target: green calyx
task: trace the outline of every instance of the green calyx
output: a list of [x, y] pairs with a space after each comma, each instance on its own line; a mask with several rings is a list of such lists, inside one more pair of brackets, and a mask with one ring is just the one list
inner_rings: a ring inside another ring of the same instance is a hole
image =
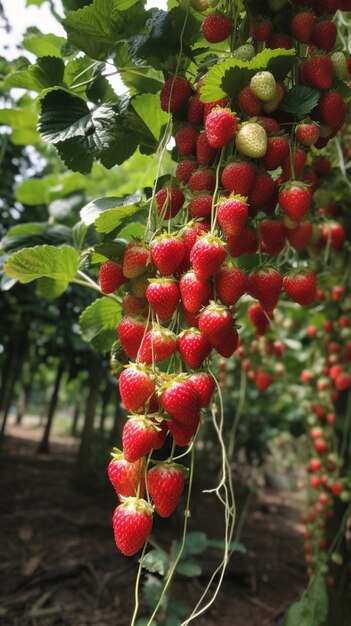
[[125, 497], [121, 496], [120, 498], [122, 503], [121, 503], [120, 507], [126, 511], [132, 513], [145, 513], [148, 515], [153, 515], [153, 508], [146, 500], [136, 497]]

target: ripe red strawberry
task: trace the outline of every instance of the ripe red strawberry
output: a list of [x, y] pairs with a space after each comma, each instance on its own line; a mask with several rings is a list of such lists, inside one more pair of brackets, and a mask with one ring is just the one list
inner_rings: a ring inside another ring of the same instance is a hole
[[291, 181], [280, 188], [278, 199], [281, 207], [285, 214], [292, 220], [296, 222], [301, 221], [309, 210], [312, 200], [312, 195], [308, 186], [302, 183], [295, 181]]
[[335, 381], [335, 386], [337, 390], [342, 391], [343, 391], [347, 389], [351, 386], [351, 377], [349, 374], [345, 373], [341, 373], [337, 377]]
[[177, 339], [174, 333], [158, 325], [154, 324], [153, 328], [145, 334], [139, 350], [138, 357], [139, 362], [148, 365], [152, 363], [157, 363], [167, 359], [175, 352], [177, 344]]
[[192, 173], [197, 169], [198, 169], [199, 165], [197, 161], [187, 159], [179, 161], [176, 170], [176, 175], [177, 181], [185, 185], [187, 184], [190, 178]]
[[203, 167], [213, 165], [217, 154], [217, 150], [211, 146], [208, 140], [206, 133], [203, 132], [198, 135], [196, 146], [196, 155], [199, 165]]
[[230, 358], [237, 348], [238, 347], [239, 339], [238, 333], [236, 329], [232, 328], [229, 334], [225, 338], [223, 342], [215, 345], [215, 349], [218, 354], [225, 358]]
[[214, 108], [218, 108], [219, 107], [224, 108], [228, 107], [229, 103], [229, 99], [228, 98], [224, 98], [219, 100], [210, 102], [209, 103], [205, 103], [204, 108], [204, 121], [205, 123], [207, 117], [211, 112]]
[[190, 124], [197, 125], [202, 124], [203, 120], [204, 112], [204, 104], [200, 101], [200, 96], [197, 92], [188, 102], [187, 109], [187, 120]]
[[162, 110], [168, 112], [168, 111], [173, 112], [178, 111], [189, 99], [192, 94], [192, 89], [190, 84], [184, 77], [178, 76], [170, 76], [167, 80], [162, 88], [160, 95], [160, 101]]
[[280, 136], [275, 137], [269, 137], [267, 141], [267, 152], [261, 160], [264, 167], [268, 170], [274, 170], [281, 166], [285, 160], [289, 155], [289, 143], [286, 137]]
[[237, 235], [242, 231], [248, 220], [249, 210], [244, 198], [240, 196], [236, 197], [230, 198], [220, 204], [217, 211], [217, 220], [225, 236], [233, 235]]
[[282, 286], [283, 281], [281, 276], [274, 268], [259, 268], [248, 275], [247, 284], [247, 292], [253, 297], [258, 300], [265, 311], [272, 312], [277, 304]]
[[316, 296], [316, 276], [314, 272], [311, 271], [307, 272], [302, 272], [296, 275], [295, 273], [285, 276], [283, 280], [283, 288], [290, 299], [299, 304], [305, 306], [312, 304]]
[[183, 314], [184, 322], [186, 323], [189, 328], [197, 328], [198, 326], [198, 319], [199, 313], [192, 313], [188, 312], [184, 307]]
[[302, 74], [303, 82], [312, 87], [318, 89], [327, 90], [331, 88], [333, 80], [333, 73], [334, 67], [332, 61], [329, 57], [322, 55], [319, 55], [312, 57], [303, 63], [302, 68]]
[[222, 173], [221, 180], [223, 187], [229, 192], [246, 197], [251, 189], [256, 176], [255, 168], [250, 163], [243, 161], [229, 163], [224, 169]]
[[121, 500], [121, 497], [131, 497], [137, 494], [143, 499], [145, 492], [145, 483], [144, 472], [146, 463], [144, 457], [132, 463], [126, 461], [123, 453], [114, 447], [113, 457], [108, 466], [108, 476], [112, 485], [114, 488], [119, 499]]
[[266, 41], [272, 36], [273, 32], [273, 25], [269, 18], [263, 17], [257, 20], [251, 25], [251, 29], [250, 34], [257, 42]]
[[177, 464], [173, 463], [162, 462], [157, 464], [149, 470], [147, 477], [148, 487], [149, 493], [154, 503], [156, 512], [163, 518], [169, 517], [174, 511], [177, 506], [183, 491], [185, 483], [185, 468]]
[[143, 415], [133, 414], [128, 417], [128, 418], [124, 425], [122, 436], [122, 441], [124, 457], [129, 463], [133, 463], [145, 456], [158, 444], [159, 434], [158, 426], [149, 419]]
[[233, 318], [228, 308], [218, 304], [212, 303], [202, 310], [199, 319], [199, 329], [208, 341], [213, 345], [221, 344], [230, 333], [233, 326]]
[[194, 271], [189, 271], [180, 278], [179, 285], [182, 304], [187, 311], [191, 313], [197, 313], [203, 305], [207, 304], [211, 293], [211, 287], [209, 283], [206, 279], [198, 278]]
[[227, 242], [229, 254], [233, 257], [236, 258], [244, 254], [255, 254], [258, 249], [259, 243], [257, 235], [254, 229], [250, 226], [246, 226], [238, 236], [232, 236], [228, 237]]
[[325, 14], [327, 14], [334, 15], [339, 7], [340, 1], [338, 0], [319, 0], [314, 2], [314, 9], [316, 13], [317, 16], [321, 16]]
[[308, 147], [314, 145], [317, 141], [319, 137], [319, 127], [315, 123], [311, 122], [301, 123], [297, 126], [296, 131], [296, 137], [299, 142], [303, 145]]
[[249, 86], [242, 88], [239, 94], [238, 98], [240, 106], [244, 113], [245, 113], [250, 117], [254, 117], [258, 115], [262, 112], [262, 103], [260, 99], [255, 95]]
[[153, 279], [150, 283], [146, 291], [146, 297], [156, 315], [158, 316], [161, 321], [166, 321], [171, 319], [177, 308], [180, 297], [179, 287], [173, 279]]
[[258, 391], [262, 392], [264, 391], [271, 385], [273, 381], [272, 377], [269, 373], [265, 372], [259, 368], [256, 372], [255, 380], [255, 384]]
[[99, 270], [99, 280], [101, 291], [106, 294], [112, 293], [120, 288], [126, 281], [123, 271], [122, 266], [112, 261], [107, 261], [102, 264]]
[[155, 391], [155, 383], [152, 378], [152, 374], [148, 369], [143, 366], [133, 363], [121, 372], [119, 379], [119, 389], [122, 401], [124, 406], [127, 411], [134, 411], [143, 407]]
[[213, 192], [215, 188], [216, 184], [216, 175], [214, 169], [203, 169], [199, 168], [193, 172], [189, 180], [189, 189], [194, 192], [199, 191], [204, 191]]
[[143, 338], [148, 329], [144, 318], [137, 317], [128, 315], [124, 317], [119, 324], [117, 329], [117, 333], [124, 351], [129, 358], [136, 358]]
[[340, 250], [343, 246], [345, 242], [346, 238], [346, 233], [344, 228], [341, 223], [333, 222], [326, 222], [323, 228], [322, 233], [323, 240], [335, 250]]
[[113, 517], [113, 525], [115, 541], [118, 548], [125, 556], [132, 556], [138, 552], [142, 547], [150, 534], [152, 527], [152, 508], [145, 500], [137, 498], [128, 498], [115, 509]]
[[299, 13], [294, 16], [291, 23], [291, 27], [292, 33], [294, 37], [299, 43], [308, 44], [311, 42], [312, 34], [315, 21], [315, 16], [309, 12], [305, 11]]
[[292, 174], [290, 154], [286, 159], [282, 166], [284, 178], [288, 180], [301, 178], [305, 168], [307, 159], [307, 155], [305, 151], [301, 149], [296, 149], [293, 160], [294, 168], [293, 167], [294, 174]]
[[169, 423], [169, 430], [175, 442], [179, 446], [187, 446], [192, 438], [195, 434], [199, 425], [200, 421], [200, 414], [198, 413], [193, 415], [187, 424], [181, 423], [177, 420], [172, 419]]
[[314, 158], [312, 162], [312, 167], [315, 174], [319, 177], [323, 177], [327, 175], [331, 169], [331, 163], [330, 159], [324, 156], [319, 156]]
[[259, 173], [256, 177], [249, 193], [248, 198], [249, 204], [251, 207], [260, 208], [262, 204], [266, 203], [275, 193], [276, 189], [275, 182], [268, 173]]
[[211, 235], [203, 235], [197, 240], [192, 248], [190, 255], [190, 260], [196, 275], [201, 278], [208, 278], [216, 273], [226, 258], [226, 251], [223, 242], [218, 238]]
[[147, 302], [146, 298], [139, 298], [130, 293], [129, 293], [122, 299], [122, 310], [124, 315], [128, 315], [128, 314], [140, 316], [147, 317], [149, 308], [148, 302]]
[[146, 272], [148, 263], [150, 262], [150, 252], [145, 246], [141, 245], [136, 241], [132, 241], [127, 245], [123, 261], [123, 272], [125, 277], [130, 279], [140, 277]]
[[185, 252], [185, 248], [182, 241], [171, 234], [165, 233], [155, 238], [151, 244], [151, 257], [153, 262], [159, 273], [163, 276], [170, 276], [174, 274], [180, 266], [183, 260]]
[[220, 149], [232, 139], [237, 129], [238, 124], [237, 119], [230, 109], [216, 108], [210, 112], [205, 121], [205, 130], [208, 141], [211, 146], [216, 149]]
[[313, 113], [316, 118], [321, 124], [335, 128], [340, 128], [345, 121], [347, 108], [343, 98], [338, 92], [330, 91], [323, 95]]
[[193, 127], [184, 126], [177, 131], [175, 135], [175, 140], [179, 155], [182, 156], [188, 156], [194, 154], [196, 149], [196, 144], [199, 133], [198, 129]]
[[185, 252], [184, 259], [190, 263], [190, 255], [192, 248], [196, 241], [198, 237], [205, 233], [209, 231], [209, 227], [204, 223], [194, 222], [189, 222], [183, 231], [182, 241], [185, 248]]
[[212, 209], [213, 196], [209, 194], [204, 193], [204, 194], [195, 195], [191, 201], [188, 207], [191, 218], [196, 219], [204, 219], [210, 222]]
[[153, 410], [152, 406], [154, 398], [151, 399], [148, 410], [149, 412], [148, 418], [149, 418], [151, 422], [156, 428], [157, 433], [154, 438], [153, 445], [153, 450], [158, 450], [162, 448], [165, 442], [166, 437], [168, 432], [168, 421], [163, 419], [160, 421], [158, 417], [153, 417], [149, 414], [154, 413], [158, 413], [159, 409], [159, 405], [157, 397], [155, 395], [155, 399], [157, 402], [157, 409]]
[[207, 341], [202, 333], [196, 328], [192, 327], [182, 332], [178, 338], [178, 350], [183, 361], [192, 369], [197, 369], [201, 367], [204, 361], [211, 352], [211, 344]]
[[273, 33], [267, 42], [267, 47], [271, 49], [279, 49], [277, 48], [285, 49], [289, 49], [293, 48], [293, 44], [292, 40], [290, 36], [283, 33]]
[[247, 283], [247, 278], [245, 273], [238, 268], [229, 265], [221, 268], [216, 275], [216, 287], [217, 295], [222, 304], [229, 306], [234, 305], [246, 291]]
[[284, 223], [279, 220], [265, 219], [259, 224], [259, 229], [261, 237], [261, 248], [263, 252], [272, 256], [279, 254], [284, 249], [286, 242], [286, 229]]
[[249, 320], [256, 330], [256, 336], [261, 337], [266, 334], [266, 333], [269, 328], [269, 317], [273, 318], [271, 313], [270, 315], [264, 310], [258, 302], [250, 305], [247, 312]]
[[232, 23], [231, 19], [219, 12], [214, 12], [205, 18], [202, 23], [202, 31], [205, 38], [209, 43], [218, 43], [223, 41], [229, 37], [232, 31]]
[[308, 246], [311, 240], [313, 229], [311, 222], [306, 221], [302, 222], [292, 229], [286, 229], [286, 235], [289, 242], [291, 246], [298, 250], [302, 249]]
[[318, 48], [327, 52], [329, 52], [333, 50], [335, 46], [337, 34], [337, 29], [336, 24], [329, 20], [324, 20], [315, 24], [312, 35], [312, 43]]
[[178, 214], [184, 203], [185, 197], [182, 191], [177, 187], [173, 185], [162, 187], [156, 194], [155, 198], [157, 206], [157, 211], [159, 216], [164, 220], [169, 219], [174, 217]]
[[209, 406], [210, 401], [215, 389], [215, 382], [213, 377], [207, 372], [198, 372], [190, 375], [189, 379], [197, 394], [199, 400], [199, 404], [200, 408], [205, 408]]
[[200, 407], [197, 393], [190, 381], [188, 375], [182, 374], [178, 376], [174, 376], [165, 386], [160, 399], [162, 407], [170, 416], [178, 421], [178, 422], [186, 424], [191, 419], [193, 415], [197, 415]]
[[257, 116], [257, 120], [256, 121], [261, 123], [267, 134], [268, 135], [274, 133], [279, 133], [281, 129], [278, 123], [274, 118], [263, 116]]

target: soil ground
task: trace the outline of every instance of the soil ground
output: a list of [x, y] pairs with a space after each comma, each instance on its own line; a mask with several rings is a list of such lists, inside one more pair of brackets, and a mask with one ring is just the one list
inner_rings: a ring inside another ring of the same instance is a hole
[[[133, 607], [134, 584], [138, 558], [126, 559], [115, 550], [110, 519], [117, 500], [104, 475], [87, 488], [83, 488], [75, 482], [75, 464], [76, 444], [71, 440], [65, 442], [56, 438], [49, 455], [39, 457], [35, 453], [39, 431], [10, 426], [0, 459], [1, 514], [0, 519], [0, 626], [129, 626]], [[300, 595], [306, 583], [302, 552], [302, 529], [299, 523], [298, 501], [293, 493], [266, 490], [254, 499], [240, 539], [247, 549], [247, 554], [234, 554], [216, 602], [206, 613], [193, 622], [202, 626], [281, 626], [286, 608]], [[213, 539], [221, 539], [222, 511], [215, 500], [196, 489], [199, 494], [192, 506], [190, 530], [204, 530]], [[206, 576], [193, 579], [177, 578], [173, 590], [174, 595], [194, 606], [215, 564], [216, 554], [205, 552], [199, 560]], [[161, 537], [164, 547], [174, 534], [179, 536], [182, 522], [180, 513], [169, 520], [162, 520], [154, 527], [156, 537]], [[245, 504], [238, 498], [238, 515]], [[141, 615], [148, 615], [142, 602]]]

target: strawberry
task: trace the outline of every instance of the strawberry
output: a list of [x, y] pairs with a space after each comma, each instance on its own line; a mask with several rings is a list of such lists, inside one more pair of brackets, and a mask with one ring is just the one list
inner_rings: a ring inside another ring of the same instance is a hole
[[152, 527], [152, 508], [145, 500], [132, 497], [127, 499], [115, 509], [113, 517], [113, 525], [115, 541], [118, 548], [125, 556], [132, 556], [138, 552], [142, 547], [150, 534]]
[[180, 266], [183, 260], [185, 252], [185, 248], [182, 241], [171, 234], [164, 233], [153, 240], [151, 244], [151, 257], [153, 262], [159, 273], [163, 276], [170, 276], [174, 274]]
[[269, 317], [273, 317], [264, 310], [258, 302], [250, 305], [247, 312], [249, 320], [256, 330], [256, 336], [261, 337], [266, 334], [266, 333], [269, 328]]
[[152, 378], [152, 374], [146, 367], [133, 363], [121, 372], [119, 379], [119, 389], [122, 401], [124, 406], [127, 411], [134, 411], [144, 406], [150, 398], [155, 390], [155, 383]]
[[118, 336], [125, 354], [130, 358], [136, 358], [143, 338], [148, 329], [144, 318], [137, 317], [128, 315], [124, 317], [119, 324], [117, 330]]
[[185, 197], [182, 191], [177, 187], [172, 185], [162, 187], [156, 194], [155, 198], [157, 207], [157, 212], [160, 217], [165, 220], [175, 217], [178, 214], [184, 203]]
[[291, 27], [292, 33], [294, 37], [299, 43], [308, 44], [311, 42], [312, 34], [314, 26], [315, 20], [315, 16], [309, 12], [305, 11], [299, 13], [294, 16], [291, 23]]
[[250, 34], [257, 42], [266, 41], [272, 36], [273, 32], [273, 25], [269, 18], [262, 17], [262, 18], [256, 20], [251, 26]]
[[188, 102], [187, 109], [187, 120], [190, 124], [197, 125], [202, 124], [204, 115], [204, 104], [200, 101], [200, 96], [197, 92]]
[[192, 219], [202, 219], [206, 220], [210, 223], [212, 210], [213, 196], [206, 193], [200, 193], [199, 195], [195, 195], [190, 202], [188, 207], [190, 215]]
[[228, 308], [220, 304], [212, 303], [203, 309], [199, 317], [199, 329], [205, 337], [212, 345], [221, 344], [230, 333], [233, 326], [233, 318]]
[[276, 89], [276, 82], [274, 77], [272, 73], [267, 71], [262, 71], [256, 73], [251, 79], [250, 83], [250, 87], [252, 91], [261, 101], [265, 102], [269, 101], [274, 97]]
[[99, 270], [99, 280], [101, 291], [106, 294], [109, 294], [119, 289], [126, 281], [123, 271], [122, 266], [112, 261], [107, 261], [102, 264]]
[[146, 298], [139, 298], [134, 296], [133, 294], [129, 293], [123, 298], [122, 303], [122, 309], [124, 316], [129, 314], [138, 316], [147, 317], [149, 308]]
[[279, 298], [279, 297], [283, 282], [281, 275], [274, 268], [259, 268], [248, 275], [247, 284], [247, 291], [251, 296], [259, 301], [263, 309], [271, 313], [276, 306]]
[[232, 328], [230, 332], [220, 344], [216, 344], [215, 347], [216, 352], [225, 358], [230, 358], [237, 348], [238, 347], [239, 339], [238, 333], [236, 329]]
[[312, 162], [312, 167], [315, 174], [319, 177], [324, 177], [328, 174], [331, 169], [331, 162], [329, 158], [324, 156], [319, 156], [314, 158]]
[[323, 20], [315, 24], [312, 35], [312, 44], [318, 48], [327, 52], [332, 51], [335, 46], [337, 34], [337, 29], [336, 24], [329, 20]]
[[220, 149], [232, 139], [237, 129], [237, 119], [230, 109], [216, 108], [210, 112], [205, 121], [205, 130], [208, 141], [211, 147], [216, 149]]
[[204, 233], [208, 232], [209, 228], [206, 224], [197, 222], [189, 222], [183, 231], [182, 241], [184, 245], [185, 251], [184, 259], [190, 262], [190, 254], [193, 246], [198, 238]]
[[217, 220], [225, 236], [234, 235], [238, 235], [247, 223], [249, 214], [247, 205], [244, 198], [240, 196], [237, 196], [224, 201], [220, 204], [217, 211]]
[[308, 59], [308, 60], [303, 63], [302, 70], [303, 82], [312, 87], [323, 90], [328, 90], [331, 88], [333, 80], [333, 65], [332, 61], [329, 57], [322, 55], [318, 55]]
[[288, 180], [296, 178], [297, 179], [301, 177], [305, 168], [307, 159], [307, 155], [305, 151], [301, 149], [296, 149], [293, 158], [293, 170], [294, 174], [292, 174], [291, 163], [291, 159], [289, 154], [282, 166], [284, 178]]
[[291, 181], [280, 188], [278, 199], [281, 207], [285, 214], [292, 220], [296, 222], [301, 221], [308, 211], [312, 201], [312, 195], [308, 186], [302, 183], [295, 181]]
[[272, 98], [262, 104], [263, 111], [266, 113], [271, 113], [277, 110], [285, 95], [285, 89], [283, 83], [277, 83], [276, 85], [275, 92]]
[[190, 375], [189, 379], [197, 394], [199, 400], [199, 404], [200, 408], [205, 408], [209, 406], [210, 401], [215, 389], [215, 381], [213, 377], [207, 372], [197, 372]]
[[223, 187], [229, 192], [243, 196], [248, 196], [250, 190], [253, 184], [256, 175], [255, 168], [250, 163], [243, 161], [230, 163], [223, 169], [221, 180]]
[[187, 424], [181, 423], [176, 420], [171, 420], [169, 423], [169, 430], [175, 442], [179, 446], [187, 446], [192, 438], [195, 434], [199, 425], [200, 421], [200, 414], [198, 413], [193, 415]]
[[140, 245], [137, 241], [132, 241], [127, 245], [123, 261], [123, 272], [125, 277], [130, 279], [140, 277], [146, 272], [148, 263], [150, 262], [150, 253], [148, 249], [144, 246]]
[[189, 180], [189, 189], [194, 192], [199, 191], [204, 191], [213, 192], [216, 186], [216, 175], [214, 170], [210, 169], [203, 169], [199, 168], [193, 172]]
[[292, 229], [286, 229], [286, 235], [289, 242], [291, 246], [295, 248], [296, 250], [300, 250], [308, 246], [311, 240], [313, 228], [311, 223], [307, 221], [300, 223]]
[[160, 95], [160, 101], [162, 110], [168, 112], [174, 112], [179, 110], [189, 99], [192, 94], [192, 89], [190, 84], [184, 77], [178, 76], [170, 76], [167, 80], [162, 88]]
[[339, 10], [344, 11], [351, 11], [351, 0], [339, 0], [338, 5]]
[[183, 306], [188, 312], [193, 313], [198, 312], [200, 308], [208, 302], [211, 292], [211, 287], [209, 283], [206, 279], [198, 278], [194, 271], [189, 271], [180, 278], [179, 285], [181, 298]]
[[315, 123], [311, 122], [301, 123], [296, 127], [296, 138], [302, 145], [310, 147], [316, 143], [319, 137], [319, 127]]
[[216, 273], [226, 258], [226, 251], [223, 243], [219, 238], [207, 234], [202, 236], [197, 240], [192, 248], [190, 255], [190, 260], [197, 277], [206, 279]]
[[275, 182], [271, 176], [267, 173], [261, 173], [257, 175], [249, 193], [248, 199], [251, 210], [254, 207], [259, 208], [273, 197], [276, 191], [276, 186]]
[[190, 329], [191, 328], [195, 328], [195, 330], [198, 326], [198, 317], [199, 313], [191, 313], [184, 309], [183, 311], [183, 315], [184, 321]]
[[189, 181], [190, 177], [194, 170], [198, 169], [199, 165], [197, 161], [186, 159], [179, 161], [176, 170], [176, 177], [178, 182], [186, 185]]
[[224, 266], [216, 273], [216, 287], [217, 295], [222, 304], [229, 306], [234, 305], [241, 297], [245, 293], [247, 284], [247, 278], [245, 273], [241, 270], [231, 265]]
[[347, 79], [349, 73], [348, 70], [348, 63], [346, 58], [344, 52], [340, 51], [337, 51], [331, 54], [331, 59], [333, 63], [334, 73], [338, 80], [343, 81]]
[[293, 44], [292, 40], [290, 36], [283, 33], [273, 33], [267, 42], [267, 47], [273, 50], [274, 49], [282, 48], [283, 49], [289, 49], [293, 48]]
[[153, 500], [156, 512], [163, 518], [169, 517], [174, 511], [177, 506], [183, 491], [185, 483], [185, 468], [175, 463], [162, 462], [157, 464], [148, 471], [147, 478], [149, 494]]
[[272, 256], [279, 254], [284, 249], [286, 241], [286, 229], [284, 223], [278, 220], [268, 219], [264, 219], [259, 225], [259, 230], [261, 237], [261, 245], [262, 251]]
[[121, 496], [126, 497], [131, 497], [136, 495], [139, 488], [138, 495], [143, 498], [145, 491], [145, 485], [144, 472], [146, 463], [145, 462], [145, 458], [141, 458], [132, 463], [126, 461], [123, 453], [114, 447], [113, 457], [108, 466], [108, 476], [112, 485], [114, 488], [119, 499], [121, 500]]
[[323, 94], [318, 104], [313, 113], [319, 122], [324, 125], [329, 126], [332, 128], [340, 128], [345, 121], [347, 108], [343, 98], [338, 92], [332, 91]]
[[262, 165], [268, 170], [274, 170], [281, 166], [290, 153], [289, 143], [286, 137], [280, 136], [275, 137], [269, 137], [267, 141], [267, 149], [266, 153], [262, 159]]
[[256, 116], [256, 121], [261, 123], [267, 134], [278, 133], [281, 131], [280, 127], [277, 121], [273, 118], [265, 116]]
[[303, 272], [297, 274], [293, 273], [284, 277], [283, 282], [283, 287], [289, 298], [300, 305], [307, 306], [312, 304], [316, 296], [316, 277], [315, 273], [311, 271]]
[[334, 250], [340, 250], [343, 246], [345, 242], [346, 238], [346, 233], [344, 228], [342, 224], [335, 222], [327, 222], [324, 226], [322, 232], [322, 236], [324, 241]]
[[207, 117], [212, 111], [214, 109], [220, 107], [220, 108], [224, 108], [228, 107], [229, 103], [229, 99], [228, 98], [224, 98], [219, 100], [206, 103], [205, 102], [204, 109], [204, 122], [206, 121]]
[[137, 461], [149, 453], [159, 442], [159, 427], [148, 418], [143, 415], [135, 414], [131, 414], [128, 418], [124, 425], [122, 436], [123, 453], [126, 460], [130, 463]]
[[238, 98], [240, 106], [244, 113], [245, 113], [250, 117], [254, 117], [258, 115], [262, 112], [262, 104], [260, 100], [253, 92], [249, 86], [242, 88], [239, 94]]
[[223, 41], [228, 38], [231, 34], [232, 30], [232, 21], [226, 16], [221, 13], [217, 11], [207, 16], [203, 21], [201, 26], [204, 37], [210, 43], [218, 43]]
[[199, 132], [196, 128], [192, 127], [184, 126], [177, 131], [175, 135], [175, 140], [179, 155], [182, 156], [189, 156], [195, 153], [196, 148], [196, 144]]
[[207, 137], [206, 132], [203, 132], [198, 135], [196, 146], [196, 155], [199, 165], [203, 167], [213, 165], [216, 158], [217, 152], [210, 144]]
[[211, 351], [211, 345], [197, 328], [192, 327], [182, 332], [178, 338], [178, 350], [182, 359], [191, 369], [199, 369]]
[[267, 134], [263, 127], [255, 122], [248, 122], [243, 125], [237, 133], [235, 139], [235, 144], [238, 151], [243, 155], [252, 158], [260, 158], [264, 156], [267, 150]]
[[190, 381], [188, 375], [182, 374], [181, 375], [173, 377], [165, 386], [161, 394], [160, 402], [163, 408], [170, 416], [179, 422], [185, 424], [192, 419], [193, 416], [198, 414], [199, 410], [199, 399], [196, 391]]
[[236, 258], [244, 254], [254, 254], [257, 252], [259, 245], [259, 241], [256, 233], [254, 229], [250, 226], [246, 226], [239, 235], [233, 236], [228, 237], [227, 242], [229, 254], [233, 257]]
[[316, 13], [317, 16], [321, 16], [325, 14], [334, 15], [339, 7], [340, 2], [338, 1], [340, 0], [318, 0], [314, 2], [314, 9]]
[[166, 360], [175, 352], [177, 344], [177, 339], [174, 333], [158, 325], [154, 324], [153, 328], [146, 333], [142, 341], [138, 354], [138, 358], [139, 362], [147, 365], [160, 362]]
[[262, 392], [264, 391], [271, 385], [273, 381], [272, 377], [269, 373], [265, 372], [259, 368], [256, 372], [255, 380], [255, 384], [258, 391]]
[[347, 389], [351, 386], [351, 377], [349, 374], [345, 373], [340, 373], [335, 380], [335, 386], [337, 390], [342, 391], [346, 390]]
[[180, 297], [179, 287], [174, 279], [152, 279], [146, 291], [146, 297], [154, 312], [161, 321], [166, 321], [172, 318], [177, 308]]

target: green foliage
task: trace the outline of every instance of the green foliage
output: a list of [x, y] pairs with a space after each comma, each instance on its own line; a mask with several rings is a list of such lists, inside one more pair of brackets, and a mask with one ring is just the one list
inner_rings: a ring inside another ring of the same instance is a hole
[[154, 549], [147, 553], [143, 561], [143, 568], [152, 573], [156, 573], [160, 575], [160, 576], [164, 576], [168, 570], [169, 566], [169, 557], [165, 552], [160, 549]]
[[325, 576], [318, 574], [315, 578], [305, 592], [300, 600], [291, 606], [287, 614], [284, 622], [284, 626], [319, 626], [324, 623], [328, 613], [328, 596]]
[[35, 64], [29, 65], [27, 70], [25, 70], [14, 72], [7, 77], [4, 82], [4, 88], [8, 89], [13, 87], [26, 89], [34, 91], [40, 92], [44, 89], [58, 85], [62, 82], [64, 71], [64, 64], [62, 59], [54, 56], [42, 56]]
[[[95, 224], [97, 226], [97, 220], [100, 219], [100, 230], [97, 232], [110, 232], [124, 221], [124, 219], [130, 215], [134, 215], [136, 211], [140, 210], [140, 202], [141, 198], [140, 195], [135, 195], [122, 198], [109, 197], [99, 198], [90, 202], [80, 211], [81, 220], [87, 225]], [[109, 231], [109, 229], [112, 223], [112, 227]], [[107, 227], [107, 231], [103, 229]]]
[[30, 223], [19, 224], [8, 230], [6, 234], [1, 241], [1, 250], [8, 252], [12, 252], [30, 247], [39, 246], [45, 244], [49, 244], [53, 246], [59, 246], [66, 243], [73, 244], [72, 234], [72, 230], [68, 227], [64, 225], [52, 224], [46, 222], [40, 223]]
[[133, 108], [151, 132], [156, 141], [160, 141], [162, 127], [169, 121], [169, 115], [161, 109], [160, 103], [160, 99], [158, 94], [145, 93], [132, 99], [131, 104]]
[[320, 98], [321, 92], [313, 88], [302, 85], [296, 85], [286, 93], [283, 100], [279, 106], [282, 110], [292, 114], [299, 120], [300, 120], [309, 115], [314, 107], [317, 105]]
[[4, 109], [0, 110], [0, 125], [2, 124], [10, 126], [12, 130], [11, 137], [11, 141], [16, 145], [24, 146], [29, 145], [37, 145], [40, 141], [40, 136], [36, 130], [37, 114], [35, 104], [31, 101], [25, 100], [25, 102], [22, 106]]
[[4, 265], [4, 270], [10, 277], [15, 279], [22, 283], [27, 283], [40, 278], [44, 277], [66, 282], [66, 285], [73, 280], [78, 270], [78, 253], [72, 247], [65, 245], [60, 248], [53, 246], [44, 245], [31, 248], [25, 248], [12, 254]]
[[121, 305], [114, 299], [107, 297], [103, 297], [96, 300], [84, 310], [79, 319], [82, 338], [93, 346], [97, 350], [101, 352], [109, 351], [116, 337], [116, 329], [121, 317]]
[[61, 57], [61, 51], [62, 47], [65, 42], [65, 39], [51, 33], [45, 34], [36, 29], [35, 29], [34, 33], [32, 29], [25, 34], [22, 44], [24, 49], [38, 57]]

